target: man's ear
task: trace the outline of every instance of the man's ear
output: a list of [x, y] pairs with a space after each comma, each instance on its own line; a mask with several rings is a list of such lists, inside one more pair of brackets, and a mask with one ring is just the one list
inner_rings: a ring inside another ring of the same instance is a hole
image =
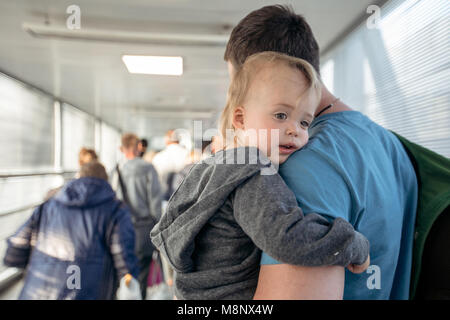
[[232, 123], [235, 129], [239, 129], [244, 130], [245, 128], [244, 122], [245, 114], [245, 110], [243, 107], [239, 106], [240, 107], [236, 107], [232, 115]]

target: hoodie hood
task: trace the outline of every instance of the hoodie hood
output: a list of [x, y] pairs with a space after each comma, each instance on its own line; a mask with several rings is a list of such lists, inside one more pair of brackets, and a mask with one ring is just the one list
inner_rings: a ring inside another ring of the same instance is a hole
[[[260, 174], [272, 164], [266, 157], [261, 156], [256, 148], [242, 147], [225, 151], [220, 151], [213, 156], [193, 166], [190, 172], [169, 200], [166, 212], [151, 233], [152, 240], [155, 245], [168, 259], [177, 272], [186, 273], [192, 271], [194, 266], [192, 257], [195, 247], [195, 238], [206, 224], [225, 202], [234, 190], [246, 180], [255, 175]], [[242, 159], [245, 154], [245, 160]]]
[[70, 181], [57, 193], [54, 199], [59, 202], [67, 206], [86, 207], [91, 207], [111, 200], [115, 198], [115, 194], [108, 182], [102, 179], [90, 177], [84, 177]]

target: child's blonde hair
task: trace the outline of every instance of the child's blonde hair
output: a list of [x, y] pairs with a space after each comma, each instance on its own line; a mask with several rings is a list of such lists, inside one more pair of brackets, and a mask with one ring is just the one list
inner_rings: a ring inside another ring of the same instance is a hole
[[313, 90], [319, 100], [321, 95], [320, 86], [320, 80], [313, 66], [305, 60], [277, 52], [269, 51], [254, 54], [248, 57], [242, 66], [234, 75], [229, 87], [226, 106], [223, 110], [219, 120], [219, 128], [224, 144], [224, 148], [229, 142], [231, 137], [227, 137], [227, 130], [235, 131], [232, 121], [233, 111], [244, 103], [250, 86], [256, 71], [260, 70], [263, 64], [283, 64], [301, 71], [308, 81], [308, 87], [305, 93], [309, 93]]

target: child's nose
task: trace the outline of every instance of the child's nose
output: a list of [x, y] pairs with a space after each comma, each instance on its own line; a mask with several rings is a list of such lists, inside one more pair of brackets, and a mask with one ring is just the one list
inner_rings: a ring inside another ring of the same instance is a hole
[[289, 125], [287, 129], [286, 134], [290, 136], [298, 137], [300, 130], [300, 125], [296, 123], [293, 123]]

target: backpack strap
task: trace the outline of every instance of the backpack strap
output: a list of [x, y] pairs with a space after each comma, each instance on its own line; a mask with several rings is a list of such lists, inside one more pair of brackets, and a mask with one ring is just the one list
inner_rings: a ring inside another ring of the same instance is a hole
[[123, 201], [129, 208], [130, 209], [132, 218], [133, 224], [146, 224], [149, 222], [153, 224], [154, 226], [157, 222], [149, 213], [148, 217], [139, 217], [139, 216], [135, 214], [128, 196], [127, 189], [122, 177], [121, 172], [120, 174], [119, 164], [116, 165], [116, 170], [118, 175], [118, 179], [121, 190], [122, 191]]
[[117, 164], [116, 167], [116, 172], [117, 170], [119, 184], [122, 192], [123, 200], [128, 206], [130, 206], [130, 202], [128, 196], [127, 189], [124, 182], [119, 168], [119, 164]]

